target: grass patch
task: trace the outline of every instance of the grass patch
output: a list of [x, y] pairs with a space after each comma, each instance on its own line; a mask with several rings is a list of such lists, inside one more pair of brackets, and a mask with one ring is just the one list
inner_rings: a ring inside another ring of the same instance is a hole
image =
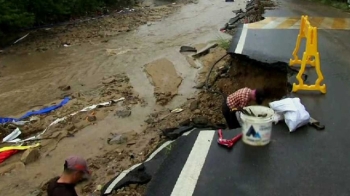
[[342, 2], [331, 0], [310, 0], [314, 2], [319, 2], [323, 4], [331, 6], [336, 8], [339, 9], [346, 11], [350, 11], [349, 4], [346, 2]]
[[218, 39], [214, 41], [217, 43], [218, 43], [219, 47], [223, 48], [227, 50], [229, 49], [231, 41], [231, 39], [226, 39], [222, 37], [218, 37]]
[[168, 155], [171, 153], [173, 146], [172, 142], [170, 145], [169, 143], [169, 145], [165, 147], [165, 154]]

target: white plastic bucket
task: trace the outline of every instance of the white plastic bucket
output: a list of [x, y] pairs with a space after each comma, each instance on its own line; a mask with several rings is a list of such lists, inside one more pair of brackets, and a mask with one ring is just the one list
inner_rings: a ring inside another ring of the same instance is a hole
[[272, 124], [273, 120], [274, 112], [273, 110], [267, 107], [261, 106], [249, 106], [244, 108], [246, 110], [250, 112], [251, 111], [253, 112], [255, 116], [266, 114], [266, 116], [264, 117], [258, 117], [250, 116], [246, 115], [241, 112], [240, 115], [242, 122], [242, 130], [243, 136], [242, 138], [243, 142], [249, 145], [256, 146], [261, 146], [266, 145], [270, 142], [272, 129]]

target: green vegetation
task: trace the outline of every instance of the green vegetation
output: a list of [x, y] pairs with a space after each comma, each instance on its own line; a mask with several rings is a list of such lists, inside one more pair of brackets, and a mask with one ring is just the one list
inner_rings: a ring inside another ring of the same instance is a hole
[[229, 49], [231, 41], [231, 39], [226, 39], [220, 36], [219, 36], [217, 40], [214, 42], [217, 42], [220, 47], [226, 49], [226, 50]]
[[122, 7], [133, 3], [133, 0], [0, 0], [0, 38], [9, 33], [18, 31], [22, 29], [40, 25], [53, 24], [78, 17], [94, 15], [107, 11], [107, 7], [112, 8]]
[[166, 145], [165, 151], [166, 156], [167, 155], [171, 154], [170, 153], [172, 149], [173, 145], [172, 143], [170, 144], [167, 146]]
[[350, 11], [349, 4], [348, 5], [347, 0], [311, 0], [314, 1], [320, 2], [322, 3], [336, 8], [347, 11]]

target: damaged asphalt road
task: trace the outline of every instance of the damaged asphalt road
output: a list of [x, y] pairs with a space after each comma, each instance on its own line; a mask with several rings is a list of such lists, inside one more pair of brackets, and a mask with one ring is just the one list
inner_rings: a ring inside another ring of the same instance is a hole
[[[179, 139], [174, 143], [170, 153], [161, 165], [159, 170], [152, 178], [148, 186], [147, 195], [222, 195], [230, 193], [242, 196], [269, 195], [286, 195], [290, 196], [299, 195], [347, 195], [350, 191], [346, 180], [350, 177], [349, 160], [349, 152], [350, 144], [347, 139], [349, 126], [347, 113], [342, 109], [349, 105], [347, 99], [350, 95], [350, 83], [349, 67], [350, 59], [347, 54], [350, 48], [350, 43], [345, 42], [350, 32], [346, 31], [330, 29], [320, 29], [319, 34], [319, 51], [321, 55], [321, 66], [325, 78], [324, 83], [329, 87], [327, 94], [301, 92], [295, 93], [291, 96], [299, 97], [311, 115], [327, 127], [322, 133], [309, 126], [302, 127], [294, 133], [290, 134], [285, 124], [281, 123], [273, 127], [272, 142], [266, 147], [251, 147], [240, 142], [231, 150], [223, 149], [216, 144], [217, 135], [215, 131], [208, 130], [194, 131], [190, 134]], [[242, 26], [235, 35], [230, 49], [231, 53], [243, 54], [262, 62], [271, 63], [279, 61], [288, 63], [295, 45], [298, 29], [274, 29], [278, 24], [271, 23], [271, 29], [253, 29], [245, 28], [249, 25]], [[326, 12], [328, 16], [339, 17], [349, 17], [336, 10], [328, 9], [324, 6], [308, 2], [292, 1], [282, 3], [281, 8], [267, 12], [265, 16], [283, 17], [292, 16], [299, 17], [301, 12], [313, 16], [323, 17]], [[306, 72], [309, 76], [308, 82], [312, 83], [315, 78], [314, 70], [310, 69]], [[230, 137], [238, 134], [241, 130], [230, 130], [224, 134]], [[292, 83], [294, 78], [290, 78]]]

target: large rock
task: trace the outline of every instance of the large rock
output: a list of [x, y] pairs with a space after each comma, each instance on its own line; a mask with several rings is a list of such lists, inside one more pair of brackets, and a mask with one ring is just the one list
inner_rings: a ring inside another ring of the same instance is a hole
[[108, 144], [123, 144], [127, 142], [128, 138], [125, 136], [120, 134], [116, 134], [112, 139], [111, 137], [108, 141]]
[[191, 102], [190, 106], [190, 110], [193, 111], [197, 109], [198, 109], [199, 105], [199, 103], [196, 99], [195, 101]]
[[28, 164], [34, 162], [39, 159], [40, 155], [40, 153], [38, 149], [36, 148], [31, 148], [27, 150], [26, 150], [23, 154], [21, 158], [21, 160], [24, 164]]
[[63, 91], [67, 91], [71, 89], [72, 88], [68, 85], [61, 85], [63, 86], [59, 86], [58, 88]]
[[121, 118], [129, 117], [131, 115], [131, 111], [129, 110], [117, 110], [115, 114], [117, 116]]

